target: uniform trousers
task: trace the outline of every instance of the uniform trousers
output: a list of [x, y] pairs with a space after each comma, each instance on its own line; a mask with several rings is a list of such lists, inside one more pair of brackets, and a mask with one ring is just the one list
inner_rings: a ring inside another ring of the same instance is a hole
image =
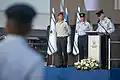
[[79, 54], [79, 60], [88, 58], [87, 47], [87, 36], [85, 35], [81, 36], [78, 36], [78, 42]]
[[57, 46], [58, 52], [59, 62], [59, 66], [67, 66], [68, 55], [67, 54], [67, 37], [57, 37]]

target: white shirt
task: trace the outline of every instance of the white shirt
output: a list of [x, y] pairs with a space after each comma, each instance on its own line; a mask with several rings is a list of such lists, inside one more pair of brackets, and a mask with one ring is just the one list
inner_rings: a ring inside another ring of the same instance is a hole
[[27, 43], [24, 39], [23, 37], [19, 36], [12, 35], [8, 35], [1, 43], [0, 41], [0, 80], [43, 80], [43, 60], [41, 56], [29, 47]]
[[[106, 31], [104, 30], [104, 28], [107, 30], [108, 33], [113, 33], [115, 30], [114, 24], [111, 22], [111, 20], [106, 17], [103, 20], [100, 20], [100, 22], [98, 23], [98, 27], [96, 31], [100, 32], [100, 33], [106, 33]], [[102, 26], [104, 26], [102, 27]], [[103, 27], [104, 27], [104, 28]]]
[[89, 22], [85, 21], [86, 22], [78, 22], [76, 25], [76, 32], [79, 34], [77, 35], [83, 36], [81, 35], [86, 35], [86, 31], [92, 31], [93, 29]]

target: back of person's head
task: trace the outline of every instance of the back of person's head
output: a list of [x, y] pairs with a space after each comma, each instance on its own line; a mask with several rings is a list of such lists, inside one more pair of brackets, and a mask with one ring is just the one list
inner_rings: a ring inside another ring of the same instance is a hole
[[36, 13], [37, 12], [33, 9], [34, 8], [29, 5], [20, 3], [21, 4], [15, 4], [7, 8], [5, 12], [7, 19], [7, 26], [5, 28], [8, 34], [13, 34], [25, 36], [31, 29], [32, 25], [33, 18], [35, 17]]

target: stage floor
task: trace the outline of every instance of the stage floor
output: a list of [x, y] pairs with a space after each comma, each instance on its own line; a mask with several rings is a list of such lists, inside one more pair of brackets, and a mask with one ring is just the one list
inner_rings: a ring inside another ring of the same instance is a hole
[[86, 71], [80, 70], [76, 70], [76, 69], [72, 67], [64, 68], [49, 67], [45, 67], [45, 80], [120, 80], [120, 69], [116, 69], [106, 70], [91, 70], [87, 71], [86, 69]]

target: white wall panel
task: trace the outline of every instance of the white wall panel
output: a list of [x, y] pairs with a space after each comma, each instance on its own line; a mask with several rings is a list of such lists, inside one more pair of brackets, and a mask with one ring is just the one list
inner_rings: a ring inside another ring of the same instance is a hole
[[2, 11], [4, 11], [9, 5], [17, 3], [21, 3], [22, 2], [27, 3], [33, 6], [36, 10], [38, 14], [37, 15], [33, 23], [34, 26], [33, 29], [46, 29], [50, 22], [49, 23], [50, 19], [50, 0], [0, 0], [0, 22], [0, 27], [4, 27], [5, 23], [5, 17], [4, 12], [1, 12]]
[[119, 9], [120, 11], [120, 0], [114, 0], [114, 9], [117, 10]]
[[50, 14], [49, 13], [47, 14], [41, 14], [37, 15], [33, 23], [33, 29], [41, 29], [44, 30], [42, 29], [46, 30], [48, 25], [50, 24]]
[[49, 13], [50, 11], [49, 7], [50, 9], [50, 0], [0, 0], [0, 10], [2, 10], [6, 9], [9, 5], [22, 2], [27, 3], [35, 7], [39, 14], [40, 13]]

